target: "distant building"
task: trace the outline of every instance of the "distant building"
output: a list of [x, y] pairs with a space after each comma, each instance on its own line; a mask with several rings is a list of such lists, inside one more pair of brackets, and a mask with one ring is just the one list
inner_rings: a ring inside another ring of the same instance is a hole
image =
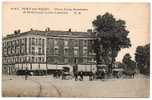
[[20, 30], [15, 31], [14, 33], [3, 38], [2, 43], [3, 41], [3, 59], [2, 57], [3, 66], [2, 71], [3, 69], [3, 73], [8, 73], [10, 74], [15, 73], [19, 70], [26, 70], [24, 69], [28, 68], [28, 70], [33, 71], [39, 70], [44, 71], [48, 70], [61, 68], [64, 66], [71, 66], [71, 67], [76, 63], [81, 66], [83, 67], [86, 65], [94, 65], [96, 64], [95, 59], [95, 54], [93, 51], [92, 46], [94, 38], [95, 40], [95, 35], [90, 29], [86, 32], [74, 32], [70, 29], [67, 31], [57, 31], [51, 30], [47, 27], [45, 31], [33, 30], [32, 28], [30, 31], [24, 32], [21, 33]]

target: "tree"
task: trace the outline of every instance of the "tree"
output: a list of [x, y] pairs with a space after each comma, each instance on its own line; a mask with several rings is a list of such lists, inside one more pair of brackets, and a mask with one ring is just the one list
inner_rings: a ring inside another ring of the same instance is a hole
[[135, 59], [137, 63], [138, 69], [139, 69], [141, 73], [148, 75], [149, 75], [150, 71], [150, 44], [148, 44], [144, 46], [139, 46], [136, 48]]
[[[123, 48], [129, 48], [131, 46], [130, 41], [131, 40], [127, 37], [129, 32], [130, 31], [126, 30], [126, 25], [125, 21], [120, 19], [118, 20], [115, 19], [112, 14], [106, 13], [103, 15], [98, 15], [94, 21], [92, 22], [94, 29], [96, 33], [96, 37], [95, 41], [94, 48], [96, 55], [97, 64], [100, 63], [101, 60], [100, 57], [103, 57], [104, 62], [109, 65], [109, 72], [111, 72], [112, 68], [112, 66], [114, 63], [119, 51]], [[108, 59], [108, 63], [107, 61]]]
[[134, 71], [136, 67], [136, 62], [132, 60], [130, 54], [128, 53], [127, 52], [124, 56], [122, 61], [126, 66], [125, 70], [128, 71], [129, 70], [130, 71]]
[[125, 54], [122, 61], [124, 64], [128, 64], [130, 62], [131, 58], [130, 54], [128, 53], [126, 54]]
[[120, 68], [126, 69], [127, 68], [126, 64], [122, 63], [119, 63], [118, 66]]
[[145, 68], [146, 74], [150, 75], [150, 44], [146, 44], [148, 45], [145, 45]]

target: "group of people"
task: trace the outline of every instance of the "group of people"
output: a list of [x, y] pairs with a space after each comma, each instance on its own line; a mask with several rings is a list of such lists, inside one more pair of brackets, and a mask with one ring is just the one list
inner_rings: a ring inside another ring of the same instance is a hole
[[100, 71], [89, 71], [91, 72], [78, 71], [78, 68], [76, 64], [74, 67], [73, 65], [73, 72], [75, 80], [76, 82], [78, 80], [83, 81], [83, 77], [86, 76], [88, 76], [90, 81], [94, 80], [95, 79], [104, 79], [105, 77], [106, 72], [105, 69], [103, 69]]
[[[83, 81], [83, 72], [82, 71], [80, 72], [74, 72], [75, 81], [77, 81], [79, 79], [81, 81]], [[80, 77], [79, 78], [79, 76], [80, 76]]]
[[[90, 81], [91, 81], [98, 78], [99, 76], [99, 79], [104, 79], [105, 75], [105, 74], [104, 70], [103, 72], [97, 72], [99, 73], [91, 71], [90, 72], [78, 71], [77, 66], [76, 65], [73, 69], [73, 75], [67, 72], [68, 71], [63, 72], [65, 71], [55, 71], [53, 75], [54, 78], [60, 78], [61, 76], [62, 79], [66, 79], [67, 76], [72, 76], [70, 77], [75, 79], [75, 81], [79, 81], [77, 80], [82, 81], [84, 80], [84, 76], [88, 76]], [[28, 69], [26, 69], [25, 72], [25, 80], [27, 80], [28, 76]]]
[[76, 82], [77, 81], [83, 81], [84, 80], [84, 76], [88, 76], [90, 81], [94, 79], [95, 78], [95, 74], [91, 73], [93, 72], [88, 72], [86, 73], [82, 71], [77, 71], [73, 72], [73, 74], [64, 73], [62, 72], [63, 73], [59, 72], [55, 72], [53, 75], [54, 78], [69, 79], [65, 77], [70, 77], [71, 76], [70, 80], [71, 79], [74, 78]]

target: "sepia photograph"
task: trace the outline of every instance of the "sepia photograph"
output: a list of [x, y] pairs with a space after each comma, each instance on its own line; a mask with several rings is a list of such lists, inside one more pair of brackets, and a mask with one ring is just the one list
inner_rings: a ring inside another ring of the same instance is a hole
[[2, 3], [2, 76], [1, 81], [2, 85], [1, 87], [2, 97], [57, 97], [61, 98], [65, 97], [72, 98], [70, 97], [83, 98], [107, 98], [111, 97], [144, 98], [149, 98], [150, 94], [150, 3], [118, 3], [78, 2], [34, 2], [26, 1], [22, 2], [16, 1], [17, 2], [6, 1]]

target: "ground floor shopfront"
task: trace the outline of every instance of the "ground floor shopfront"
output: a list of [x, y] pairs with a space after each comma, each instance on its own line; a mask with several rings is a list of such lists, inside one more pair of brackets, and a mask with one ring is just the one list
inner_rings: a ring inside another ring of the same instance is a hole
[[[67, 67], [69, 68], [69, 72], [73, 72], [73, 65], [64, 64], [60, 65], [58, 64], [54, 64], [38, 63], [23, 63], [21, 64], [11, 64], [3, 65], [2, 68], [2, 73], [5, 74], [24, 74], [26, 70], [27, 70], [33, 74], [34, 73], [36, 73], [36, 75], [44, 75], [51, 74], [55, 71], [60, 71], [64, 68], [62, 67]], [[91, 71], [95, 71], [96, 69], [96, 65], [90, 65], [86, 64], [88, 65], [77, 65], [78, 67], [78, 71], [82, 71], [86, 72]]]

